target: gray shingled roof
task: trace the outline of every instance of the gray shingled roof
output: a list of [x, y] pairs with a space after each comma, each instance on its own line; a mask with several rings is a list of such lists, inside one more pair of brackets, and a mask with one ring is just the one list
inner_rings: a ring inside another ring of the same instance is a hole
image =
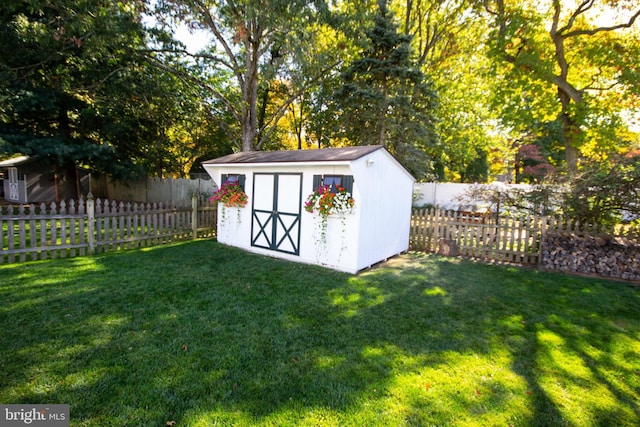
[[340, 148], [333, 148], [302, 150], [272, 151], [261, 151], [239, 152], [203, 162], [203, 164], [225, 164], [248, 163], [287, 163], [310, 162], [329, 162], [350, 161], [355, 160], [384, 147], [380, 145], [371, 145], [369, 146], [356, 146]]

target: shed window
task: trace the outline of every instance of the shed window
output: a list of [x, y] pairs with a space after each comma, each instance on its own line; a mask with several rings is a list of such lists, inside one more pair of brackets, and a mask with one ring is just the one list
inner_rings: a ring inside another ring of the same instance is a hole
[[313, 186], [315, 191], [321, 186], [325, 185], [330, 187], [330, 191], [333, 193], [337, 192], [338, 187], [343, 187], [347, 193], [352, 193], [353, 189], [353, 175], [314, 175]]
[[239, 185], [242, 189], [244, 192], [245, 180], [245, 175], [241, 174], [222, 174], [221, 179], [221, 185], [225, 185], [223, 184], [227, 183], [230, 185]]

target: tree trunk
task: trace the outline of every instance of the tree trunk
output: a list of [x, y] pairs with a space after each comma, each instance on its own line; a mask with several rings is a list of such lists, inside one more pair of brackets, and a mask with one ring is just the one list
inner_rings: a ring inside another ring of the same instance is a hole
[[388, 102], [387, 98], [388, 94], [388, 87], [387, 76], [385, 75], [382, 82], [382, 91], [383, 99], [380, 114], [379, 120], [380, 124], [379, 139], [378, 144], [384, 146], [385, 146], [386, 126], [386, 119], [388, 107]]
[[257, 90], [258, 84], [257, 73], [253, 73], [248, 67], [246, 75], [246, 82], [242, 92], [242, 121], [241, 125], [242, 129], [242, 151], [253, 151], [257, 132]]
[[579, 154], [574, 140], [580, 136], [581, 131], [575, 120], [571, 118], [570, 109], [572, 98], [560, 88], [558, 88], [558, 95], [561, 102], [562, 109], [560, 115], [560, 119], [562, 126], [562, 132], [561, 136], [565, 152], [565, 159], [567, 166], [568, 173], [573, 176], [577, 171], [578, 156]]
[[553, 5], [554, 14], [553, 18], [553, 22], [549, 33], [554, 44], [555, 50], [555, 59], [560, 71], [559, 75], [554, 77], [553, 82], [557, 88], [558, 95], [561, 105], [560, 119], [562, 126], [562, 140], [565, 151], [565, 159], [568, 171], [570, 175], [574, 175], [577, 171], [578, 155], [578, 151], [576, 142], [581, 132], [579, 125], [571, 113], [571, 102], [580, 105], [584, 102], [582, 92], [578, 90], [568, 81], [569, 69], [569, 64], [566, 59], [564, 42], [565, 38], [561, 30], [558, 29], [561, 12], [561, 6], [559, 0], [554, 0]]
[[[256, 149], [257, 124], [258, 77], [259, 57], [259, 46], [260, 35], [257, 28], [254, 28], [254, 37], [248, 38], [245, 42], [245, 67], [244, 82], [239, 82], [242, 89], [242, 121], [241, 125], [242, 131], [242, 151], [252, 151]], [[255, 23], [254, 27], [257, 27]]]

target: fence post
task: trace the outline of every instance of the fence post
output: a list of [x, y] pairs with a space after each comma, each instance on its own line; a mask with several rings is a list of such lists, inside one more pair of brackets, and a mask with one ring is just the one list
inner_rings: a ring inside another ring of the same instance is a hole
[[192, 211], [191, 215], [192, 227], [193, 240], [196, 240], [198, 236], [197, 237], [198, 223], [198, 197], [195, 193], [193, 196], [192, 194]]
[[540, 216], [540, 240], [538, 249], [538, 253], [537, 268], [543, 268], [543, 251], [544, 245], [548, 230], [550, 217], [548, 216]]
[[433, 239], [429, 248], [430, 251], [436, 252], [439, 249], [440, 230], [439, 231], [440, 223], [440, 215], [442, 211], [438, 208], [433, 208], [435, 218], [433, 230]]
[[95, 254], [95, 236], [94, 232], [95, 228], [95, 204], [93, 195], [90, 191], [87, 196], [87, 200], [86, 204], [87, 210], [87, 236], [88, 250], [89, 254]]

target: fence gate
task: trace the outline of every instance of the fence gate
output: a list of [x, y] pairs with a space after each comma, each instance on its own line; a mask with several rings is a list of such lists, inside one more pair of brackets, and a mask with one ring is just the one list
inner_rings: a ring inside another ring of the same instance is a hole
[[251, 246], [292, 254], [299, 255], [301, 207], [302, 193], [302, 173], [254, 173], [253, 182], [253, 199], [251, 237]]

